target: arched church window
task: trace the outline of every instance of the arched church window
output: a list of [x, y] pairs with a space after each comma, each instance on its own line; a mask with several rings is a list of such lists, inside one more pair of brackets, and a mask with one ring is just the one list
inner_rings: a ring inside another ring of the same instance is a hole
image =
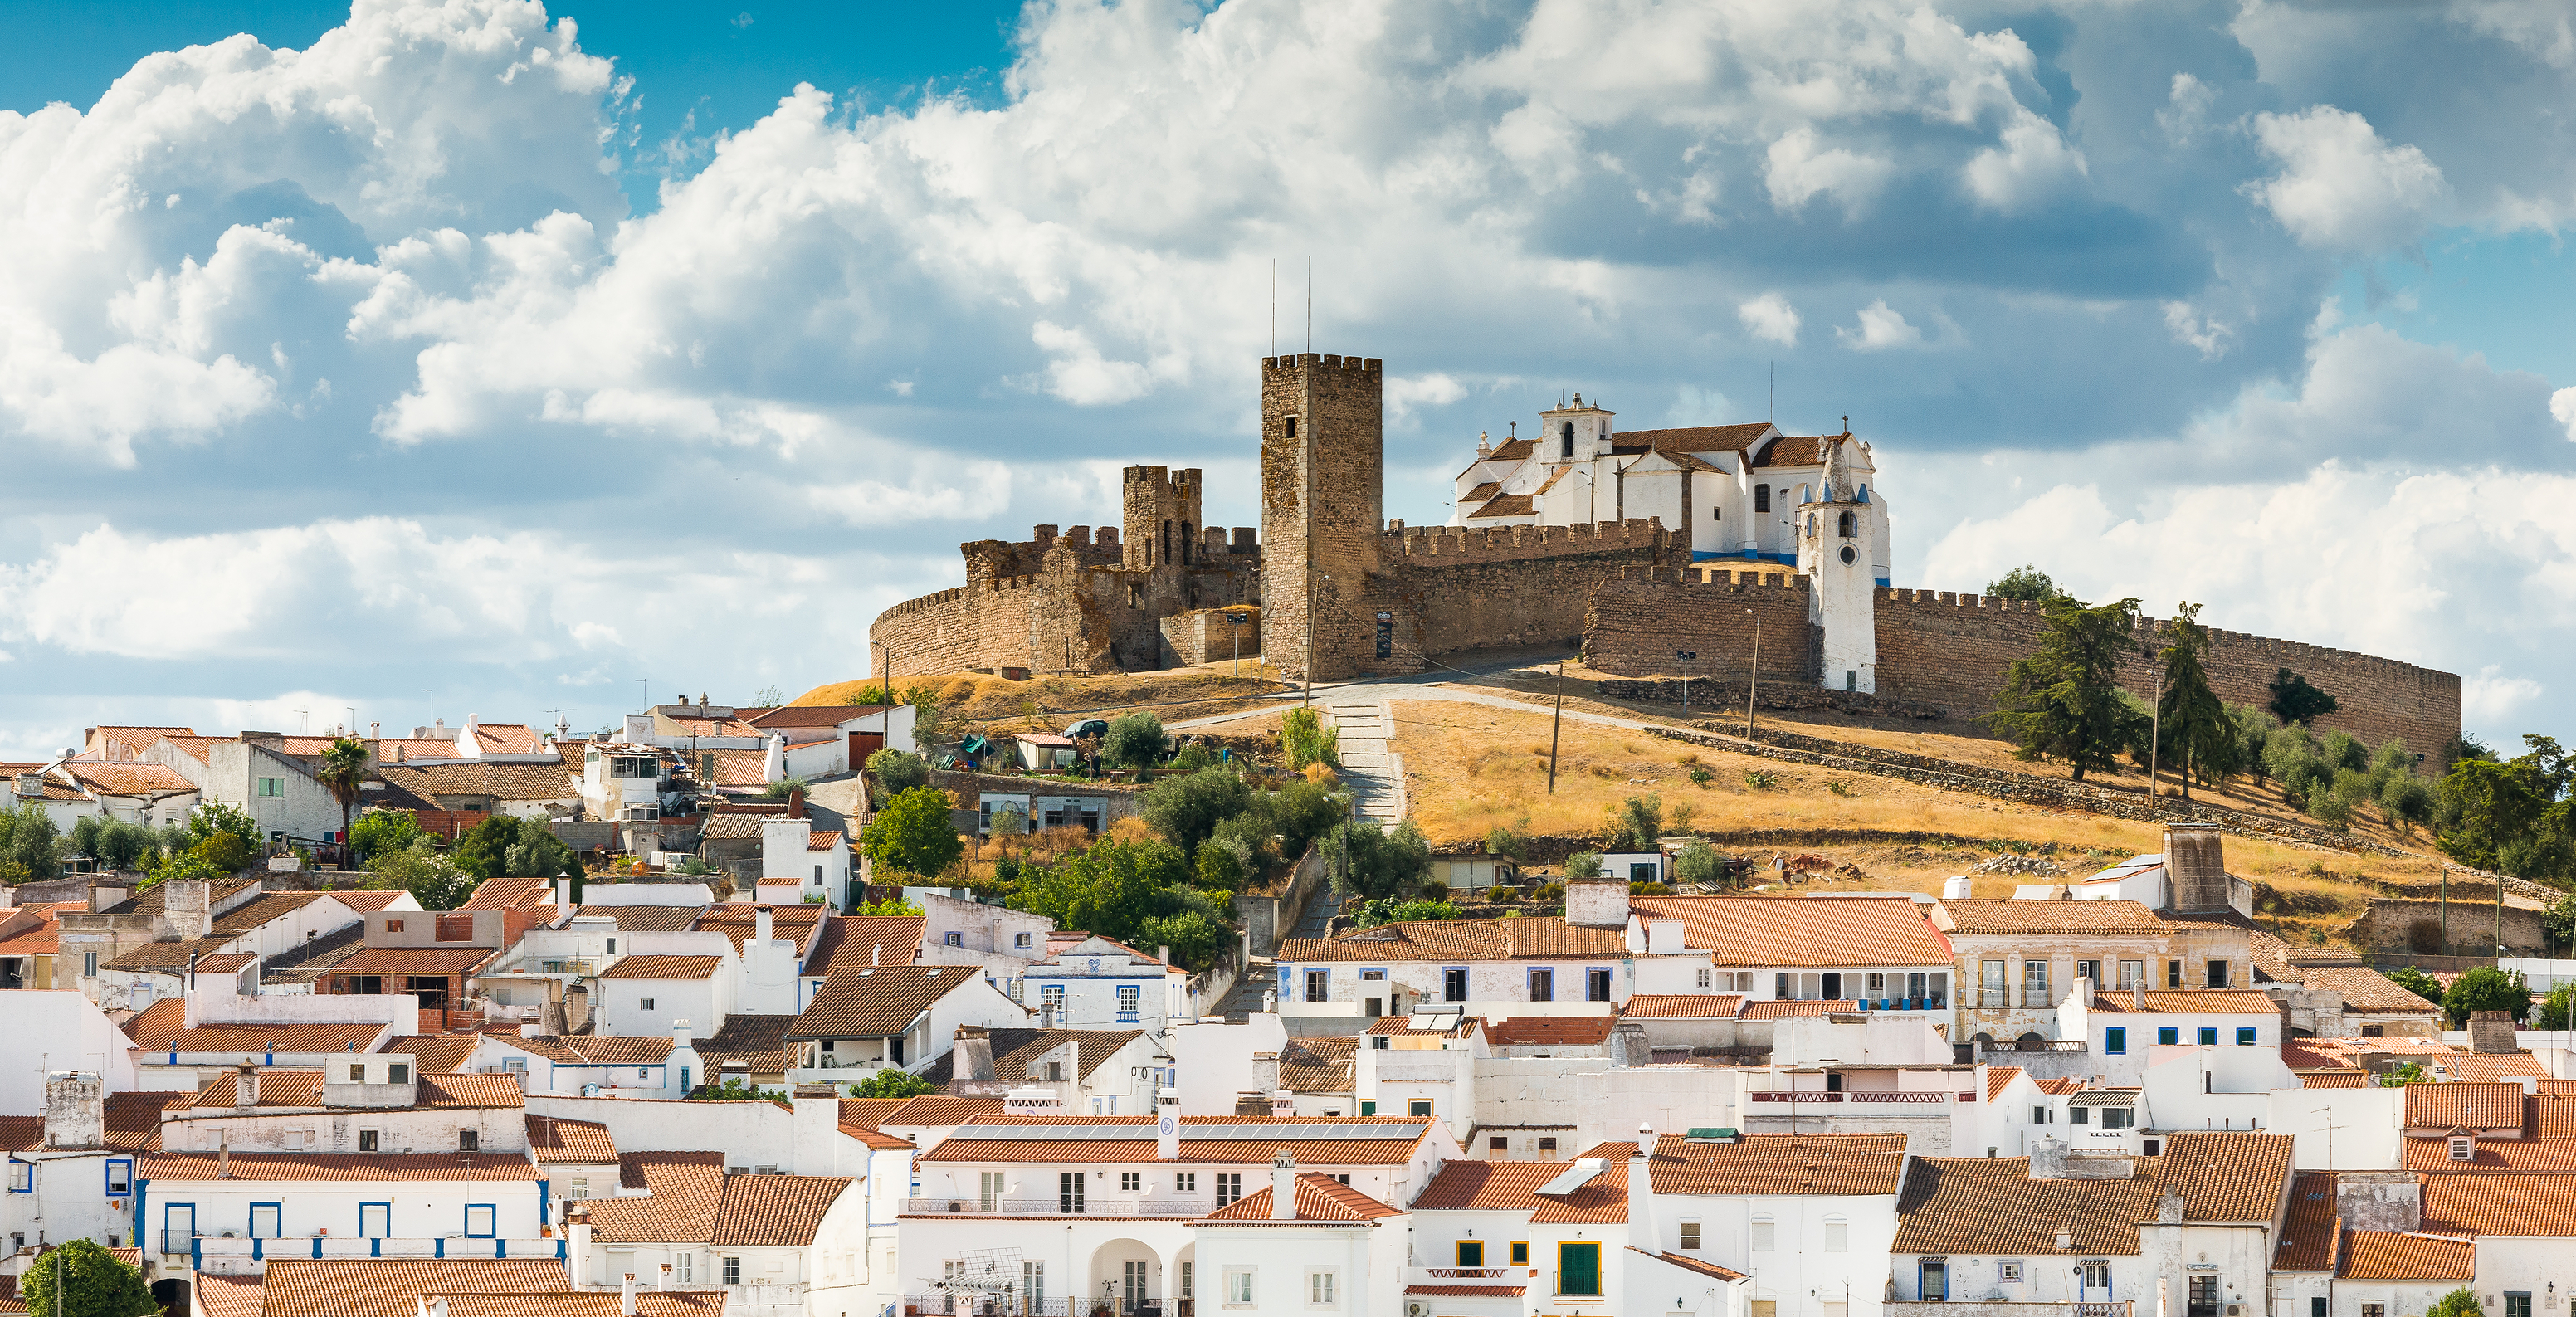
[[1856, 513], [1849, 511], [1845, 511], [1839, 514], [1838, 527], [1840, 537], [1848, 539], [1856, 536]]
[[1561, 437], [1561, 457], [1566, 460], [1570, 460], [1573, 452], [1574, 427], [1571, 422], [1566, 422], [1562, 424]]
[[1757, 484], [1754, 489], [1754, 511], [1766, 513], [1771, 511], [1771, 488], [1766, 484]]

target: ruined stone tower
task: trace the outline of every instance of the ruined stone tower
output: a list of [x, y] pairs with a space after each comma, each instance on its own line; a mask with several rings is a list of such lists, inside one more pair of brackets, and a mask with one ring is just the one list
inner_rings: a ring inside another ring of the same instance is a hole
[[1384, 569], [1382, 363], [1379, 359], [1305, 353], [1264, 359], [1262, 368], [1263, 644], [1270, 663], [1291, 674], [1306, 675], [1311, 641], [1313, 677], [1347, 676], [1376, 657], [1377, 629], [1367, 604]]
[[1123, 567], [1133, 571], [1194, 564], [1199, 555], [1197, 539], [1204, 522], [1201, 516], [1202, 471], [1188, 468], [1172, 474], [1162, 466], [1132, 466], [1123, 469]]

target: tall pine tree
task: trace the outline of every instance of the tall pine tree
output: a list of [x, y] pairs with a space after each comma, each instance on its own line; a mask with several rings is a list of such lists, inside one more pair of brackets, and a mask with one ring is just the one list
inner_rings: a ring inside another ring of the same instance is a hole
[[2202, 605], [2180, 602], [2170, 625], [2171, 642], [2159, 654], [2164, 666], [2163, 691], [2159, 706], [2159, 753], [2174, 759], [2179, 765], [2183, 799], [2188, 799], [2190, 777], [2195, 767], [2223, 769], [2233, 761], [2234, 731], [2227, 709], [2210, 685], [2205, 662], [2210, 637], [2195, 621]]
[[2112, 765], [2120, 751], [2146, 737], [2148, 718], [2124, 701], [2115, 674], [2121, 657], [2144, 651], [2133, 635], [2139, 602], [2134, 596], [2088, 609], [2061, 595], [2045, 603], [2046, 628], [2035, 652], [2011, 664], [1995, 710], [1982, 718], [2019, 745], [2018, 757], [2027, 760], [2057, 758], [2069, 763], [2075, 780]]

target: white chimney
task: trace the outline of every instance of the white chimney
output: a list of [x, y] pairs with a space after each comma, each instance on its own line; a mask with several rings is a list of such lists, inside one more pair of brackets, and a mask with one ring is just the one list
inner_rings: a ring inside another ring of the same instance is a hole
[[477, 733], [478, 716], [470, 712], [457, 732], [454, 741], [455, 758], [463, 759], [478, 759], [482, 752]]
[[571, 1284], [574, 1289], [584, 1288], [587, 1283], [591, 1237], [591, 1227], [585, 1205], [575, 1202], [567, 1214], [568, 1230], [567, 1261]]
[[767, 783], [776, 783], [784, 780], [787, 776], [784, 756], [786, 743], [783, 735], [773, 735], [768, 740], [763, 763], [763, 780]]
[[1271, 1174], [1272, 1186], [1271, 1220], [1296, 1220], [1296, 1186], [1298, 1174], [1293, 1155], [1283, 1148], [1274, 1155]]
[[555, 882], [555, 901], [556, 913], [559, 918], [567, 917], [575, 912], [571, 897], [571, 879], [567, 877], [558, 877]]
[[621, 1288], [620, 1311], [625, 1317], [634, 1317], [637, 1311], [636, 1290], [636, 1277], [634, 1273], [624, 1273]]
[[1955, 876], [1944, 880], [1941, 896], [1945, 900], [1960, 900], [1969, 899], [1971, 894], [1971, 879], [1966, 876]]
[[1177, 1089], [1168, 1087], [1160, 1090], [1157, 1106], [1157, 1136], [1156, 1155], [1158, 1160], [1169, 1162], [1179, 1158], [1179, 1127], [1180, 1109]]
[[667, 1292], [671, 1288], [673, 1272], [673, 1264], [666, 1262], [660, 1265], [655, 1287], [657, 1291]]
[[1626, 1167], [1629, 1245], [1651, 1255], [1660, 1252], [1652, 1207], [1654, 1199], [1651, 1178], [1650, 1159], [1657, 1145], [1656, 1133], [1650, 1123], [1641, 1123], [1636, 1133], [1636, 1148]]
[[764, 944], [772, 940], [772, 915], [769, 907], [765, 905], [755, 906], [755, 941]]

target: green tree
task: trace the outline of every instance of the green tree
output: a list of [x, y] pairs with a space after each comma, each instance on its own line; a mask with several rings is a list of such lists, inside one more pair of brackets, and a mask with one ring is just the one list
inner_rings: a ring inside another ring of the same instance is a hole
[[2058, 758], [2068, 763], [2076, 780], [2112, 765], [2117, 754], [2146, 735], [2139, 712], [2123, 701], [2116, 677], [2118, 661], [2138, 645], [2132, 634], [2139, 602], [2133, 597], [2089, 609], [2062, 597], [2044, 604], [2046, 627], [2035, 652], [2011, 664], [1995, 711], [1982, 717], [2018, 745], [2020, 759]]
[[143, 857], [154, 845], [154, 836], [150, 829], [138, 823], [122, 820], [110, 820], [100, 831], [96, 856], [105, 867], [127, 872], [135, 868]]
[[80, 816], [75, 822], [68, 836], [69, 844], [76, 854], [96, 860], [99, 856], [98, 847], [101, 830], [112, 820], [106, 816], [93, 814]]
[[1196, 910], [1184, 910], [1176, 914], [1148, 916], [1139, 922], [1140, 948], [1167, 947], [1175, 963], [1192, 972], [1201, 972], [1213, 964], [1219, 951], [1231, 940], [1231, 933], [1226, 927]]
[[1257, 874], [1252, 850], [1247, 843], [1235, 837], [1219, 838], [1211, 837], [1199, 847], [1196, 858], [1196, 881], [1201, 888], [1236, 891], [1250, 884]]
[[257, 851], [232, 831], [212, 833], [192, 847], [188, 853], [202, 860], [219, 872], [227, 875], [238, 873], [247, 868], [257, 859]]
[[2054, 600], [2073, 598], [2058, 586], [2048, 574], [2033, 565], [2025, 565], [2010, 570], [2003, 577], [1988, 584], [1984, 593], [1990, 597], [2021, 600], [2045, 604]]
[[1134, 842], [1107, 837], [1049, 867], [1024, 869], [1018, 889], [1008, 899], [1011, 908], [1047, 915], [1061, 928], [1081, 930], [1124, 941], [1140, 938], [1143, 922], [1153, 915], [1167, 913], [1186, 898], [1165, 897], [1165, 889], [1177, 886], [1186, 893], [1187, 859], [1178, 847], [1159, 839]]
[[788, 1101], [787, 1091], [780, 1089], [763, 1089], [742, 1079], [733, 1079], [719, 1085], [701, 1085], [686, 1094], [687, 1100], [708, 1101]]
[[2458, 759], [2440, 782], [2438, 812], [2443, 824], [2436, 838], [2440, 849], [2461, 863], [2488, 870], [2511, 870], [2516, 859], [2525, 869], [2545, 868], [2534, 861], [2549, 859], [2544, 842], [2565, 837], [2569, 829], [2566, 795], [2574, 767], [2553, 737], [2525, 735], [2527, 753], [2507, 762], [2470, 758]]
[[1291, 768], [1301, 770], [1310, 764], [1319, 762], [1331, 767], [1339, 768], [1338, 745], [1339, 727], [1325, 728], [1318, 712], [1310, 706], [1301, 704], [1288, 710], [1283, 717], [1282, 744]]
[[485, 818], [458, 840], [449, 856], [456, 868], [478, 880], [502, 876], [508, 872], [507, 859], [509, 848], [520, 841], [520, 821], [511, 815], [494, 814]]
[[2401, 1088], [2416, 1084], [2433, 1082], [2433, 1077], [2419, 1062], [2407, 1061], [2378, 1075], [2377, 1084], [2382, 1087]]
[[362, 860], [381, 853], [404, 849], [422, 834], [415, 814], [408, 810], [379, 809], [362, 814], [350, 826], [351, 844]]
[[2338, 703], [2335, 697], [2310, 684], [2305, 677], [2281, 667], [2269, 687], [2269, 711], [2284, 724], [2310, 725], [2316, 717], [2336, 711]]
[[2161, 733], [2160, 753], [2173, 755], [2179, 763], [2182, 796], [2187, 800], [2192, 767], [2215, 765], [2222, 774], [2234, 764], [2239, 745], [2228, 709], [2211, 688], [2206, 667], [2206, 655], [2210, 642], [2207, 630], [2196, 622], [2200, 604], [2178, 603], [2176, 615], [2170, 622], [2171, 642], [2159, 654], [2163, 664], [2163, 693], [2158, 708]]
[[1675, 875], [1682, 884], [1714, 884], [1722, 881], [1725, 873], [1724, 858], [1715, 848], [1705, 841], [1694, 840], [1685, 847], [1676, 858]]
[[427, 910], [452, 910], [469, 897], [477, 879], [459, 868], [450, 857], [439, 852], [435, 839], [425, 835], [417, 837], [404, 849], [377, 853], [367, 861], [370, 888], [408, 891]]
[[916, 744], [927, 751], [943, 737], [947, 715], [941, 704], [939, 692], [927, 683], [917, 683], [903, 692], [902, 701], [913, 708], [915, 716], [913, 733]]
[[1630, 794], [1612, 811], [1606, 840], [1615, 849], [1630, 851], [1644, 851], [1656, 848], [1663, 826], [1663, 806], [1658, 794], [1649, 793], [1642, 795]]
[[364, 743], [349, 737], [337, 737], [324, 751], [314, 778], [334, 796], [341, 809], [343, 840], [347, 839], [352, 813], [356, 806], [369, 769], [370, 755]]
[[1598, 852], [1580, 851], [1569, 856], [1565, 865], [1565, 878], [1594, 878], [1602, 875], [1602, 857]]
[[161, 1311], [139, 1271], [118, 1259], [105, 1246], [86, 1238], [74, 1238], [31, 1260], [21, 1279], [22, 1298], [31, 1317], [141, 1317]]
[[0, 810], [0, 815], [5, 815], [6, 835], [0, 838], [0, 861], [20, 866], [28, 878], [50, 878], [59, 874], [64, 846], [50, 815], [33, 800], [21, 801], [14, 809]]
[[2530, 993], [2521, 975], [2482, 965], [2462, 973], [2452, 984], [2439, 1003], [2450, 1017], [2454, 1028], [2464, 1028], [2472, 1011], [2506, 1010], [2518, 1024], [2526, 1018], [2532, 1006]]
[[918, 917], [924, 913], [922, 907], [904, 900], [900, 895], [891, 895], [876, 903], [854, 903], [849, 913], [855, 915]]
[[1223, 765], [1158, 781], [1143, 792], [1139, 807], [1144, 819], [1168, 840], [1194, 853], [1222, 821], [1245, 812], [1251, 806], [1252, 790], [1237, 772]]
[[264, 848], [266, 838], [257, 821], [246, 811], [211, 795], [190, 812], [185, 825], [193, 838], [200, 842], [218, 833], [228, 833], [237, 837], [255, 853]]
[[1158, 717], [1147, 712], [1133, 712], [1112, 720], [1103, 745], [1103, 756], [1108, 762], [1141, 770], [1151, 768], [1161, 760], [1167, 739]]
[[2473, 1287], [2463, 1286], [2445, 1294], [2428, 1309], [2426, 1317], [2479, 1317], [2481, 1307]]
[[890, 1066], [874, 1072], [864, 1080], [851, 1086], [852, 1097], [866, 1099], [896, 1099], [924, 1095], [937, 1091], [936, 1086], [924, 1079], [899, 1068]]
[[928, 783], [929, 765], [920, 755], [884, 747], [872, 753], [866, 761], [866, 769], [875, 780], [880, 793], [889, 798]]
[[2409, 967], [2398, 967], [2387, 972], [2385, 976], [2400, 986], [2434, 1004], [2439, 1005], [2446, 990], [2439, 980], [2419, 970]]
[[172, 853], [152, 872], [146, 881], [146, 886], [172, 881], [203, 881], [226, 877], [232, 871], [219, 868], [192, 849]]
[[504, 871], [508, 876], [529, 877], [580, 876], [579, 861], [568, 845], [555, 836], [544, 820], [529, 818], [521, 821], [517, 840], [506, 849]]
[[778, 781], [768, 784], [764, 790], [764, 798], [770, 800], [786, 800], [791, 792], [811, 793], [812, 785], [809, 779], [794, 777], [785, 777]]
[[2269, 771], [2265, 757], [2269, 739], [2278, 722], [2267, 712], [2249, 705], [2231, 704], [2227, 708], [2239, 746], [2235, 759], [2239, 770], [2248, 773], [2259, 783], [2267, 779]]
[[1429, 844], [1419, 829], [1407, 818], [1390, 831], [1364, 819], [1347, 822], [1338, 831], [1333, 843], [1348, 855], [1349, 890], [1364, 897], [1381, 898], [1401, 896], [1418, 885], [1429, 864]]
[[861, 849], [878, 868], [929, 878], [943, 873], [963, 855], [964, 845], [951, 819], [951, 798], [946, 791], [925, 786], [909, 789], [895, 796], [866, 826], [861, 836]]
[[1483, 841], [1484, 853], [1518, 861], [1527, 857], [1528, 842], [1526, 831], [1526, 814], [1518, 824], [1510, 826], [1496, 824], [1487, 831]]
[[2576, 984], [2561, 984], [2555, 988], [2541, 1001], [2532, 1026], [2542, 1030], [2560, 1031], [2576, 1028]]

